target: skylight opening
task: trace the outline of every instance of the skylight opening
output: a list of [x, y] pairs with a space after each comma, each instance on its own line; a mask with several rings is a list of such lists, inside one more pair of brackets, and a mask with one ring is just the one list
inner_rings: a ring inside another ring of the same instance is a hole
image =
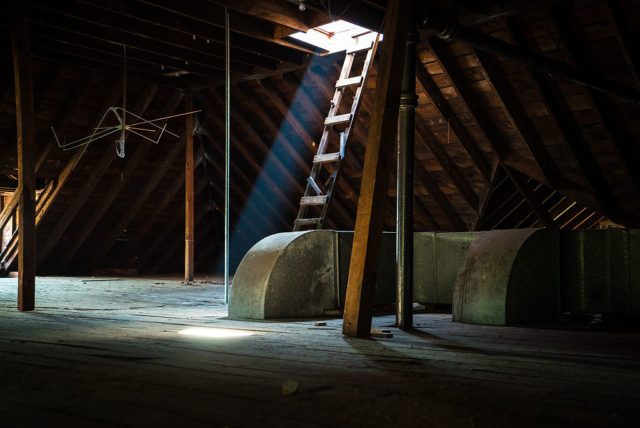
[[357, 47], [367, 45], [375, 40], [377, 33], [347, 21], [341, 20], [336, 21], [320, 26], [311, 29], [306, 32], [291, 33], [290, 37], [325, 50], [329, 53], [334, 53]]

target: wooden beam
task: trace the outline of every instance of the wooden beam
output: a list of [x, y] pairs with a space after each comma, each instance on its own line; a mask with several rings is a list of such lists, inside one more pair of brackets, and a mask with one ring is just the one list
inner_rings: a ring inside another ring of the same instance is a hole
[[[49, 65], [55, 64], [76, 69], [88, 71], [108, 77], [111, 82], [121, 78], [122, 74], [122, 62], [117, 65], [95, 58], [87, 58], [61, 53], [47, 51], [43, 49], [37, 51], [37, 47], [32, 47], [32, 58]], [[129, 82], [135, 82], [140, 85], [144, 85], [152, 83], [169, 88], [184, 90], [195, 85], [202, 85], [202, 80], [196, 80], [190, 75], [185, 75], [178, 78], [170, 76], [157, 75], [153, 75], [148, 72], [142, 72], [129, 68], [127, 74]]]
[[479, 203], [477, 195], [449, 156], [444, 147], [442, 147], [433, 134], [420, 118], [418, 113], [415, 126], [418, 140], [431, 151], [438, 162], [446, 173], [447, 173], [462, 196], [472, 210], [477, 213]]
[[[626, 173], [637, 196], [640, 196], [640, 166], [633, 160], [639, 156], [632, 143], [634, 137], [626, 131], [624, 121], [620, 121], [616, 114], [616, 105], [611, 102], [611, 96], [587, 87], [587, 93], [591, 101], [593, 111], [603, 126], [605, 133], [605, 143], [617, 156], [619, 163], [619, 168]], [[556, 5], [553, 10], [554, 17], [557, 23], [556, 27], [563, 43], [570, 57], [579, 68], [588, 69], [592, 60], [589, 52], [584, 50], [584, 47], [579, 44], [576, 37], [572, 32], [569, 10], [565, 5]], [[631, 214], [637, 218], [637, 213]]]
[[[587, 148], [582, 143], [575, 147], [579, 150], [574, 152], [570, 139], [578, 138], [578, 132], [568, 130], [574, 125], [565, 122], [560, 103], [553, 100], [553, 91], [551, 88], [551, 80], [542, 74], [534, 70], [528, 70], [533, 82], [533, 87], [539, 92], [541, 100], [549, 114], [551, 120], [556, 123], [559, 133], [567, 143], [570, 148], [569, 152], [571, 157], [565, 161], [571, 161], [575, 163], [583, 174], [589, 186], [588, 188], [584, 188], [578, 184], [571, 181], [564, 177], [559, 170], [557, 171], [554, 188], [564, 194], [582, 203], [598, 210], [602, 209], [598, 199], [598, 195], [590, 179], [587, 178], [586, 167], [582, 152]], [[522, 32], [520, 25], [514, 18], [506, 19], [507, 28], [517, 45], [529, 47], [529, 43]]]
[[387, 8], [384, 31], [385, 40], [381, 50], [379, 72], [377, 78], [373, 112], [368, 135], [364, 166], [358, 205], [347, 287], [343, 323], [343, 334], [354, 337], [369, 337], [378, 263], [384, 219], [384, 210], [393, 160], [399, 107], [400, 84], [408, 29], [412, 18], [412, 1], [389, 0]]
[[35, 121], [33, 99], [33, 87], [27, 12], [25, 4], [18, 0], [13, 0], [13, 16], [11, 20], [11, 34], [13, 57], [17, 130], [18, 176], [18, 187], [21, 191], [18, 219], [19, 226], [18, 291], [18, 311], [33, 311], [35, 304], [36, 243], [35, 228], [35, 211], [36, 207], [35, 194], [35, 151], [36, 147], [35, 134]]
[[[534, 82], [550, 115], [556, 123], [561, 135], [572, 153], [595, 198], [591, 202], [581, 198], [582, 203], [610, 216], [612, 208], [615, 210], [618, 204], [613, 195], [613, 191], [598, 164], [596, 157], [590, 150], [578, 123], [569, 106], [564, 95], [555, 81], [539, 72], [532, 69], [531, 73]], [[524, 44], [525, 40], [517, 25], [513, 24], [509, 27], [516, 41]]]
[[[522, 185], [522, 184], [505, 163], [505, 157], [504, 148], [508, 146], [508, 143], [504, 136], [493, 120], [482, 109], [482, 105], [471, 92], [464, 88], [458, 83], [456, 85], [460, 94], [472, 107], [472, 114], [484, 132], [498, 160], [503, 166], [505, 170], [522, 196], [536, 213], [545, 223], [549, 227], [555, 227], [553, 221], [549, 221], [550, 217], [548, 213], [535, 199], [535, 196], [529, 191], [528, 187]], [[460, 79], [460, 75], [455, 69], [452, 63], [442, 50], [441, 41], [433, 40], [431, 45], [440, 62], [450, 75], [453, 82]], [[491, 83], [487, 76], [486, 82]]]
[[[107, 63], [122, 67], [122, 47], [100, 37], [76, 32], [71, 29], [52, 28], [44, 25], [35, 25], [33, 32], [34, 43], [41, 50], [64, 53]], [[145, 50], [132, 48], [127, 50], [127, 65], [128, 69], [144, 72], [157, 76], [162, 75], [170, 76], [172, 72], [179, 72], [183, 74], [196, 75], [202, 79], [221, 76], [219, 69], [210, 65], [191, 62], [187, 63], [182, 59], [166, 56], [159, 52], [152, 52]]]
[[[253, 204], [248, 204], [249, 200], [259, 169], [253, 178], [246, 174], [246, 165], [243, 169], [238, 162], [242, 156], [234, 156], [232, 152], [231, 160], [233, 175], [231, 182], [231, 199], [237, 198], [241, 200], [240, 206], [251, 211], [256, 218], [264, 220], [264, 223], [273, 233], [290, 229], [290, 223], [282, 215], [282, 210], [273, 204], [272, 198], [268, 198], [260, 192], [256, 192], [252, 200]], [[216, 127], [212, 126], [208, 121], [201, 124], [201, 130], [203, 135], [208, 138], [201, 140], [207, 160], [216, 170], [220, 176], [224, 176], [224, 166], [219, 160], [224, 158], [224, 153], [222, 145], [215, 142], [224, 142], [224, 125], [220, 124]]]
[[[289, 160], [293, 160], [298, 167], [300, 171], [305, 171], [309, 164], [302, 159], [295, 148], [288, 139], [281, 131], [281, 127], [277, 126], [261, 107], [260, 104], [245, 97], [240, 88], [236, 87], [232, 95], [235, 101], [234, 106], [238, 113], [237, 119], [259, 144], [259, 146], [263, 151], [264, 160], [270, 159], [280, 171], [282, 176], [286, 177], [290, 183], [291, 188], [300, 193], [304, 191], [301, 185], [301, 176], [293, 173], [294, 168], [288, 165]], [[270, 134], [261, 133], [253, 123], [262, 123], [268, 130]], [[249, 116], [250, 112], [259, 121], [252, 121], [246, 120]], [[282, 147], [287, 154], [273, 151]], [[290, 199], [291, 197], [290, 192], [284, 194]], [[298, 211], [295, 205], [293, 211]], [[279, 187], [283, 187], [281, 183]]]
[[605, 0], [605, 4], [607, 16], [609, 23], [614, 30], [618, 44], [619, 44], [626, 62], [628, 63], [629, 71], [636, 84], [640, 84], [640, 52], [636, 43], [632, 42], [637, 38], [623, 22], [626, 18], [623, 9], [620, 7], [624, 0]]
[[473, 119], [479, 126], [483, 133], [485, 138], [492, 150], [495, 156], [503, 162], [506, 157], [508, 144], [492, 117], [486, 112], [481, 101], [471, 90], [464, 86], [463, 81], [463, 74], [456, 65], [449, 54], [445, 49], [445, 42], [438, 39], [432, 38], [430, 42], [431, 49], [435, 57], [439, 61], [453, 85], [454, 88], [461, 98], [466, 109], [470, 112]]
[[546, 228], [557, 229], [557, 226], [547, 210], [543, 205], [538, 197], [535, 193], [529, 186], [525, 179], [521, 176], [519, 172], [514, 170], [508, 166], [505, 166], [505, 171], [525, 200], [529, 205], [536, 215], [543, 223]]
[[[183, 0], [179, 2], [172, 0], [136, 0], [148, 5], [156, 7], [172, 13], [210, 25], [219, 28], [224, 28], [225, 24], [224, 15], [224, 9], [215, 5], [196, 0]], [[232, 33], [232, 41], [236, 34], [241, 34], [302, 51], [311, 53], [313, 52], [295, 44], [278, 39], [274, 37], [275, 30], [275, 26], [271, 23], [258, 18], [238, 13], [232, 11], [230, 14], [230, 26]]]
[[[190, 114], [185, 117], [185, 137], [186, 141], [185, 148], [185, 240], [184, 263], [184, 279], [186, 283], [194, 280], [194, 262], [195, 258], [194, 251], [194, 213], [194, 124], [193, 115]], [[185, 111], [193, 111], [193, 95], [190, 91], [185, 98]]]
[[[123, 15], [141, 20], [172, 31], [178, 31], [191, 37], [195, 35], [197, 40], [204, 40], [206, 44], [211, 43], [224, 46], [225, 35], [223, 29], [194, 19], [169, 12], [159, 13], [158, 9], [153, 6], [134, 1], [111, 2], [110, 10]], [[234, 32], [231, 38], [231, 56], [234, 57], [237, 52], [249, 53], [293, 64], [301, 65], [303, 54], [291, 48], [275, 44]], [[202, 5], [206, 8], [210, 6]]]
[[311, 28], [331, 22], [331, 18], [325, 13], [321, 13], [309, 8], [305, 11], [301, 11], [293, 3], [282, 2], [245, 0], [212, 0], [212, 2], [240, 13], [262, 19], [299, 32], [306, 32]]
[[554, 187], [559, 183], [558, 170], [545, 145], [544, 140], [530, 118], [529, 114], [511, 86], [508, 78], [501, 68], [499, 59], [477, 50], [475, 53], [485, 73], [485, 78], [493, 87], [505, 111], [515, 126], [522, 139], [531, 153], [541, 173], [542, 182]]
[[469, 229], [467, 225], [455, 209], [451, 204], [448, 198], [442, 191], [433, 177], [424, 167], [419, 167], [414, 170], [415, 177], [419, 183], [421, 185], [426, 188], [427, 192], [440, 208], [451, 225], [451, 231], [466, 231]]
[[[267, 204], [273, 208], [274, 214], [278, 215], [286, 230], [291, 227], [292, 222], [285, 220], [293, 216], [297, 208], [291, 201], [290, 195], [286, 194], [280, 187], [271, 177], [274, 171], [264, 172], [262, 176], [270, 189], [277, 198], [269, 198], [261, 192], [257, 192], [260, 198], [263, 198]], [[217, 129], [224, 130], [224, 124], [220, 115], [214, 113], [221, 110], [214, 105], [223, 106], [224, 104], [220, 96], [214, 91], [210, 89], [209, 93], [211, 100], [207, 97], [203, 97], [202, 100], [208, 118], [215, 124]], [[232, 136], [234, 141], [242, 141], [242, 136], [238, 133], [242, 130], [253, 131], [251, 134], [257, 144], [262, 145], [262, 149], [267, 149], [266, 144], [245, 118], [240, 115], [232, 114], [232, 119], [239, 121], [237, 126], [232, 126]], [[255, 153], [247, 148], [245, 144], [232, 144], [232, 150], [236, 149], [239, 153], [253, 168], [255, 172], [255, 180], [259, 179], [263, 167], [262, 162], [258, 163], [255, 158]], [[283, 214], [283, 209], [277, 206], [270, 199], [274, 199], [287, 209]], [[251, 187], [255, 186], [255, 181], [251, 181]], [[238, 167], [234, 166], [233, 170], [237, 170]], [[276, 163], [282, 167], [281, 163], [277, 162]], [[238, 105], [234, 103], [234, 109]], [[232, 155], [232, 159], [237, 157]], [[285, 218], [281, 216], [285, 213]], [[246, 165], [242, 169], [246, 169]], [[247, 191], [251, 192], [251, 188]]]
[[[51, 14], [55, 15], [55, 23], [56, 27], [68, 26], [89, 35], [99, 35], [109, 40], [127, 44], [132, 50], [138, 48], [160, 53], [203, 65], [208, 65], [223, 70], [224, 66], [219, 64], [219, 60], [224, 58], [224, 46], [208, 44], [204, 41], [194, 41], [192, 37], [176, 31], [170, 31], [142, 21], [115, 13], [107, 8], [86, 4], [77, 4], [70, 2], [61, 2], [52, 7], [47, 5], [37, 4], [38, 16], [38, 23], [46, 25], [51, 21]], [[256, 66], [272, 70], [277, 69], [277, 61], [244, 52], [235, 51], [235, 58], [232, 62], [233, 69], [250, 75]], [[49, 15], [45, 18], [42, 11]]]
[[[418, 63], [416, 69], [417, 80], [424, 90], [445, 121], [450, 124], [451, 128], [461, 144], [464, 148], [476, 168], [487, 181], [490, 177], [490, 167], [482, 152], [478, 147], [474, 139], [469, 133], [463, 124], [459, 120], [456, 114], [449, 105], [435, 82], [422, 63]], [[456, 92], [462, 97], [462, 95], [456, 88]]]

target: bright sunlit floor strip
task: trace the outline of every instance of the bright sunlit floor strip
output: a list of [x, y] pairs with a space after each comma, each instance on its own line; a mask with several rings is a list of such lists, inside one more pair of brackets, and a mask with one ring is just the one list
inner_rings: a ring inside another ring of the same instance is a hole
[[200, 337], [215, 338], [228, 338], [250, 336], [255, 334], [254, 332], [243, 330], [239, 330], [219, 328], [192, 327], [179, 331], [179, 334], [183, 335]]

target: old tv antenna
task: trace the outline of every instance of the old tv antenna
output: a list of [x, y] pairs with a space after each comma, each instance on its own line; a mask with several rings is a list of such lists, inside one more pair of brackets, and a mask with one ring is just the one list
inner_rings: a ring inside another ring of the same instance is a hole
[[[51, 129], [55, 139], [59, 147], [65, 150], [70, 150], [82, 146], [86, 146], [93, 142], [114, 134], [120, 134], [115, 141], [116, 145], [116, 153], [120, 158], [125, 158], [125, 143], [128, 131], [157, 145], [165, 133], [179, 139], [178, 135], [166, 129], [167, 124], [160, 126], [157, 122], [165, 121], [172, 118], [196, 113], [201, 110], [196, 110], [169, 116], [148, 120], [128, 110], [126, 102], [127, 86], [127, 66], [126, 45], [123, 44], [124, 71], [123, 76], [123, 87], [122, 106], [114, 106], [108, 107], [97, 126], [90, 135], [68, 142], [64, 138], [61, 144], [52, 125]], [[127, 116], [135, 118], [132, 123], [127, 123]]]

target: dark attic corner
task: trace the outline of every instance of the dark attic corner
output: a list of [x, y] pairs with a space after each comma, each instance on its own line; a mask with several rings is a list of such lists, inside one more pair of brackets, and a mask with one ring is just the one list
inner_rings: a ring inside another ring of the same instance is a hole
[[179, 0], [11, 0], [0, 11], [0, 421], [2, 426], [472, 426], [637, 426], [640, 422], [640, 55], [640, 0]]

